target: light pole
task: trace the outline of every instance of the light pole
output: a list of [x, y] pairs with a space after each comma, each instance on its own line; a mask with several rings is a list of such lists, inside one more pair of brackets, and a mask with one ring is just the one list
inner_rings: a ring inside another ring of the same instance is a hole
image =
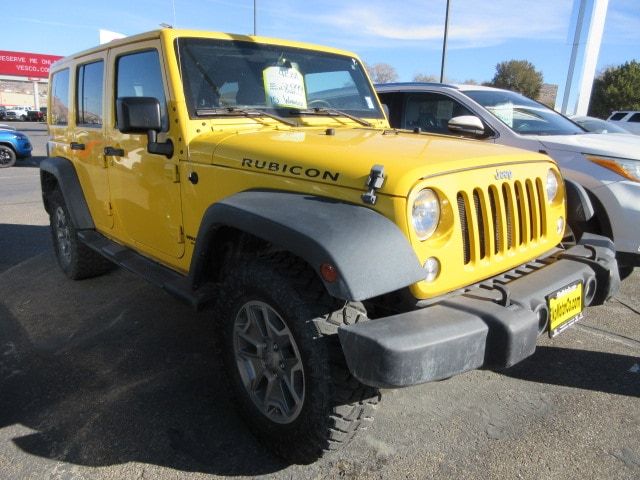
[[450, 4], [450, 0], [447, 0], [446, 5], [446, 9], [445, 22], [443, 44], [442, 57], [441, 66], [440, 79], [440, 83], [443, 83], [444, 79], [445, 66], [446, 58], [446, 53], [448, 33], [449, 18]]
[[254, 0], [253, 3], [253, 34], [254, 36], [257, 35], [257, 4], [257, 0]]

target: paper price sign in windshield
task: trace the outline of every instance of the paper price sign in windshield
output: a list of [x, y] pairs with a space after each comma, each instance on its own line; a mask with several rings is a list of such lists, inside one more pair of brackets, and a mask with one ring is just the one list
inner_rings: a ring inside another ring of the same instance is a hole
[[276, 107], [286, 107], [306, 109], [307, 105], [303, 76], [297, 69], [277, 66], [271, 66], [263, 70], [263, 76], [267, 100], [270, 105]]
[[486, 107], [492, 114], [508, 126], [513, 128], [514, 118], [514, 105], [510, 102], [506, 102], [508, 103], [499, 104], [490, 107]]

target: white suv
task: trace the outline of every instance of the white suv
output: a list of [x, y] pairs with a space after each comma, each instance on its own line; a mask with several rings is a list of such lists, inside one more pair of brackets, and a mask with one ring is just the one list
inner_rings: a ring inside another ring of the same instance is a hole
[[[429, 83], [397, 83], [376, 85], [379, 98], [389, 108], [389, 123], [396, 128], [449, 135], [461, 135], [495, 143], [513, 146], [547, 154], [558, 162], [568, 186], [568, 236], [569, 243], [580, 238], [584, 232], [599, 233], [614, 239], [621, 277], [629, 276], [635, 266], [640, 265], [640, 137], [633, 135], [606, 135], [590, 133], [577, 124], [542, 104], [514, 92], [484, 86]], [[583, 203], [572, 202], [572, 192], [581, 197], [586, 190], [595, 211], [583, 212], [575, 206]]]
[[614, 111], [607, 120], [618, 123], [621, 126], [628, 131], [637, 135], [640, 135], [640, 111]]
[[7, 113], [12, 112], [16, 113], [15, 114], [15, 118], [23, 121], [27, 120], [27, 112], [33, 110], [33, 108], [28, 106], [15, 106], [17, 107], [8, 108], [6, 111]]

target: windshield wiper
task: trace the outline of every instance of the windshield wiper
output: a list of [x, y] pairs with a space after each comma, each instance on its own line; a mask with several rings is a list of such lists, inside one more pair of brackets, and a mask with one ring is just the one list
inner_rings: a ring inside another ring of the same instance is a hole
[[257, 109], [249, 108], [225, 107], [212, 108], [196, 109], [196, 116], [231, 116], [254, 117], [267, 117], [276, 120], [289, 126], [295, 127], [298, 126], [297, 124], [277, 115]]
[[371, 123], [363, 119], [340, 110], [332, 108], [316, 107], [317, 108], [303, 109], [293, 109], [291, 114], [304, 115], [311, 115], [334, 116], [343, 116], [352, 120], [364, 126], [370, 127], [374, 126]]

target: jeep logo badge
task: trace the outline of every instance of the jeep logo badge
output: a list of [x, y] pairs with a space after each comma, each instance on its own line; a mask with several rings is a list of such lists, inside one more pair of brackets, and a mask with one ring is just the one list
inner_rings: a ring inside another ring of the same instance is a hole
[[496, 170], [496, 174], [494, 176], [495, 180], [510, 180], [512, 177], [512, 172], [509, 170]]

